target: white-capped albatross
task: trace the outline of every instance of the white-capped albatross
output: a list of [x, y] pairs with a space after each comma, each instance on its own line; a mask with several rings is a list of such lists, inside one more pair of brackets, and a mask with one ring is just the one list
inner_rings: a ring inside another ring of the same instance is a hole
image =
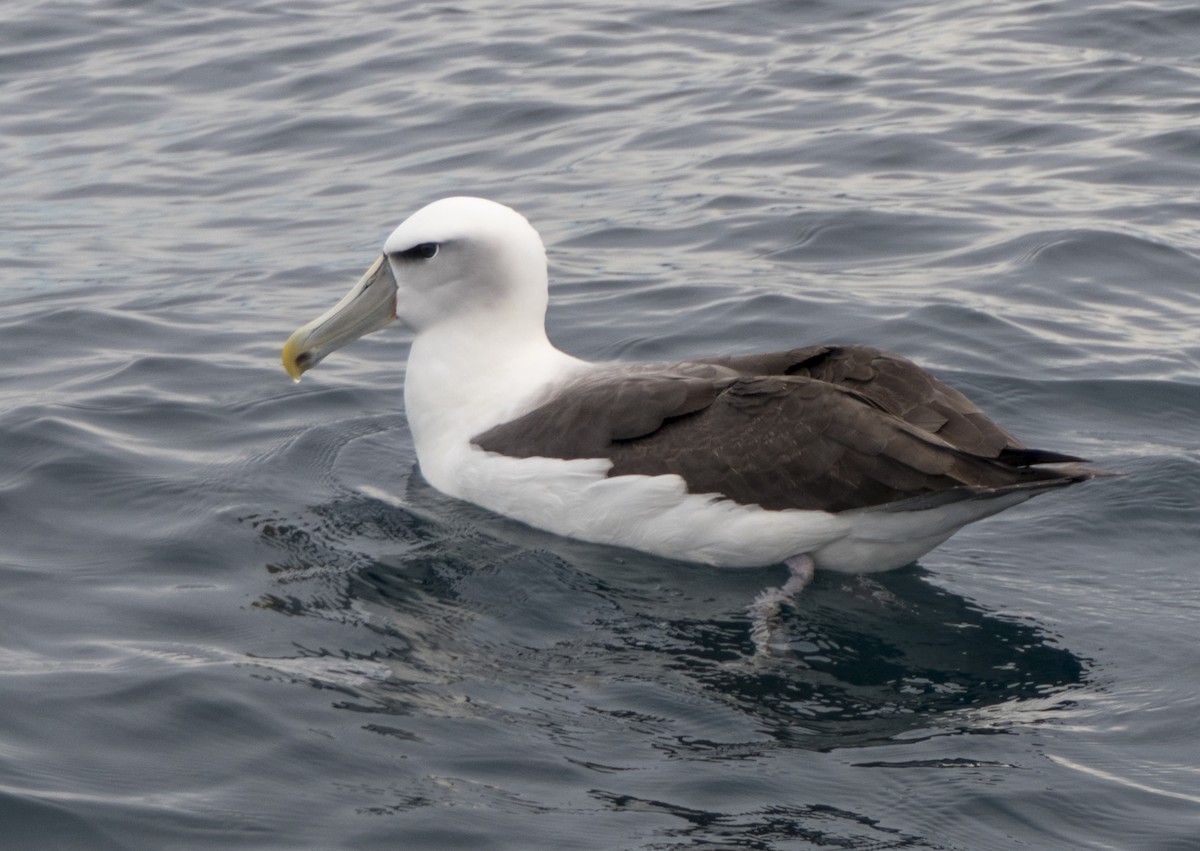
[[283, 365], [294, 379], [344, 344], [397, 320], [414, 333], [403, 395], [421, 472], [438, 490], [559, 535], [632, 548], [683, 560], [733, 567], [789, 563], [797, 579], [789, 590], [799, 590], [815, 568], [852, 572], [877, 572], [909, 564], [963, 527], [1047, 491], [1087, 480], [1098, 473], [1078, 467], [1083, 458], [1026, 448], [959, 393], [901, 356], [862, 346], [818, 345], [765, 354], [649, 364], [588, 363], [552, 346], [545, 331], [548, 285], [546, 254], [538, 233], [518, 212], [490, 200], [454, 196], [423, 207], [394, 230], [374, 264], [335, 308], [293, 333], [282, 350]]

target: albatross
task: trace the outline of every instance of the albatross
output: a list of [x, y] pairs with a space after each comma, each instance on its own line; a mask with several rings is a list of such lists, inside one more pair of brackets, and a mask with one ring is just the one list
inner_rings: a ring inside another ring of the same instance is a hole
[[687, 561], [726, 566], [789, 565], [792, 575], [779, 598], [795, 593], [811, 579], [814, 568], [866, 574], [908, 565], [965, 526], [1042, 494], [1102, 475], [1074, 456], [1026, 447], [960, 393], [902, 356], [857, 345], [815, 345], [756, 355], [703, 357], [668, 363], [590, 363], [557, 349], [547, 337], [548, 272], [544, 242], [526, 219], [508, 206], [480, 198], [452, 197], [424, 206], [395, 229], [366, 273], [334, 308], [294, 332], [283, 347], [283, 366], [295, 380], [335, 350], [396, 320], [413, 333], [403, 394], [421, 474], [438, 490], [551, 533]]

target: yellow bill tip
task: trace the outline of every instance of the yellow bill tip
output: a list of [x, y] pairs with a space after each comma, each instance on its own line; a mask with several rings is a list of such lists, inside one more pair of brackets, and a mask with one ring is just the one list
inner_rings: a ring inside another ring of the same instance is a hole
[[298, 338], [302, 335], [298, 331], [288, 339], [282, 350], [281, 356], [283, 367], [295, 382], [299, 382], [305, 368], [300, 362], [303, 352]]

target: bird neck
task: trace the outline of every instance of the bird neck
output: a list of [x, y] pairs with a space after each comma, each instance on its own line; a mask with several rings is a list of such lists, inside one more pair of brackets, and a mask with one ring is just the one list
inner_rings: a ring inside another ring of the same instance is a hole
[[541, 401], [550, 387], [557, 385], [587, 365], [553, 346], [547, 337], [543, 325], [522, 328], [503, 323], [462, 321], [423, 330], [412, 342], [405, 382], [405, 406], [419, 460], [427, 478], [437, 485], [432, 474], [438, 458], [456, 447], [466, 447], [470, 439], [491, 427], [525, 413]]

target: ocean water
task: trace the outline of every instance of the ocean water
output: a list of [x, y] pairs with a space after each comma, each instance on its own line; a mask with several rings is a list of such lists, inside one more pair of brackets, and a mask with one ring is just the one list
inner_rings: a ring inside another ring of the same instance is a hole
[[[0, 19], [0, 813], [0, 847], [16, 849], [1200, 849], [1200, 659], [1200, 12], [1193, 2], [767, 0], [643, 4], [518, 2], [8, 0]], [[399, 220], [429, 200], [462, 192], [492, 197], [524, 211], [547, 239], [552, 277], [551, 339], [591, 359], [659, 359], [836, 341], [892, 348], [934, 369], [1030, 444], [1084, 455], [1124, 475], [1049, 495], [967, 529], [913, 566], [866, 581], [822, 574], [782, 619], [789, 652], [754, 660], [745, 605], [783, 569], [714, 570], [553, 538], [441, 496], [420, 480], [401, 402], [407, 337], [394, 327], [339, 352], [295, 386], [278, 366], [283, 339], [343, 295]]]

